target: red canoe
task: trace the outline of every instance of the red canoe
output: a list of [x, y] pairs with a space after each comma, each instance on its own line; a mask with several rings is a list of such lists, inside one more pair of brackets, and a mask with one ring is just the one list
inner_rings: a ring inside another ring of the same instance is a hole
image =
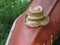
[[[24, 21], [24, 19], [28, 12], [28, 9], [20, 16], [16, 19], [13, 25], [7, 40], [5, 45], [51, 45], [51, 44], [58, 34], [59, 32], [60, 34], [60, 9], [59, 11], [60, 7], [60, 0], [33, 0], [30, 6], [28, 7], [40, 6], [44, 7], [43, 8], [49, 16], [49, 24], [45, 26], [41, 26], [36, 28], [32, 28], [27, 26], [26, 25]], [[52, 40], [51, 41], [51, 39], [52, 39]]]

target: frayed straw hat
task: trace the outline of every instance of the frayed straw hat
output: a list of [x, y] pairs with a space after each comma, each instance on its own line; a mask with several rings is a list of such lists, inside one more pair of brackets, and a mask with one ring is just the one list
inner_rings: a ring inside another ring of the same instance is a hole
[[41, 6], [35, 6], [37, 7], [29, 8], [29, 12], [27, 16], [26, 14], [25, 21], [26, 25], [30, 26], [31, 27], [37, 27], [47, 25], [49, 22], [49, 17], [48, 16], [44, 11]]

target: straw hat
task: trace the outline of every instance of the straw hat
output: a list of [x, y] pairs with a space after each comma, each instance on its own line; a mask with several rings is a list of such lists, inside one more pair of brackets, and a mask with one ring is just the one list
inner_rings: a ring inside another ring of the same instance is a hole
[[41, 6], [37, 6], [35, 7], [29, 8], [29, 12], [27, 16], [26, 14], [25, 21], [26, 25], [30, 26], [31, 27], [35, 27], [47, 25], [49, 21], [49, 17], [48, 16], [44, 11]]

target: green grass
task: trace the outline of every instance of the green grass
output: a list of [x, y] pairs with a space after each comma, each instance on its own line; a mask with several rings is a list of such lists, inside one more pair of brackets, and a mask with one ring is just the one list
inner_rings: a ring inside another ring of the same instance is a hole
[[0, 45], [5, 45], [6, 40], [8, 36], [10, 30], [14, 21], [20, 14], [24, 12], [31, 2], [32, 1], [28, 2], [25, 0], [24, 1], [22, 4], [21, 0], [0, 0]]

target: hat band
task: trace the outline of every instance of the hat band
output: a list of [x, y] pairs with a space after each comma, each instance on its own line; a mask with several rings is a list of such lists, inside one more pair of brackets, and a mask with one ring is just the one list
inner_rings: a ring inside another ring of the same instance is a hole
[[44, 18], [46, 16], [34, 17], [28, 16], [28, 19], [35, 20], [40, 20]]

